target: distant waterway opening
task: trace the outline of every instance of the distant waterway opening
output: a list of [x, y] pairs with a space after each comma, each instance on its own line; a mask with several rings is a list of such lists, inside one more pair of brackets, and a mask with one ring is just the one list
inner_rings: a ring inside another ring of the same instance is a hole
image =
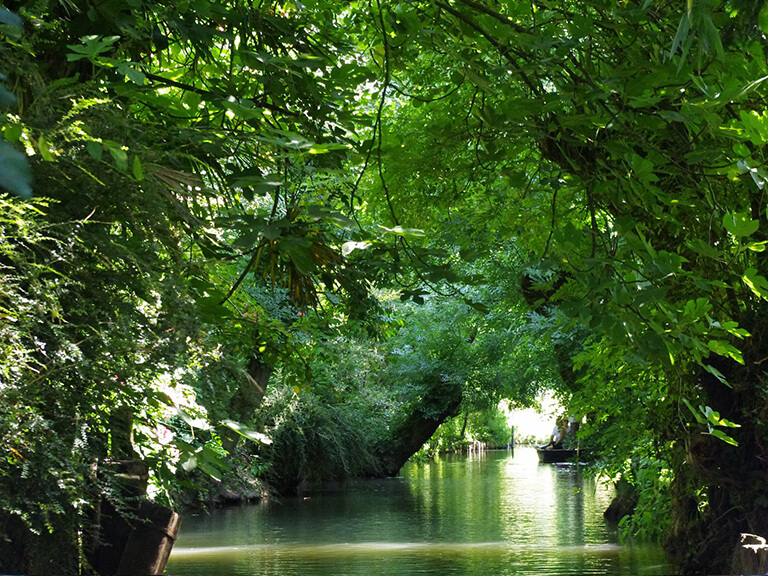
[[617, 535], [601, 517], [612, 498], [611, 488], [584, 477], [579, 466], [540, 464], [534, 449], [522, 447], [512, 451], [493, 451], [445, 457], [426, 464], [408, 464], [397, 478], [357, 481], [339, 487], [310, 491], [304, 495], [186, 517], [166, 572], [180, 576], [229, 575], [306, 576], [357, 575], [397, 576], [409, 574], [512, 576], [522, 574], [654, 575], [674, 572], [656, 545], [619, 544]]

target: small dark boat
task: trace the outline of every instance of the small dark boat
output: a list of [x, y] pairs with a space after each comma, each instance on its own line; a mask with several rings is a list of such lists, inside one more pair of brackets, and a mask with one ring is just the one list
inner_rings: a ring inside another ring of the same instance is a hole
[[543, 448], [539, 447], [537, 450], [540, 463], [552, 463], [575, 462], [577, 458], [577, 449], [559, 449]]

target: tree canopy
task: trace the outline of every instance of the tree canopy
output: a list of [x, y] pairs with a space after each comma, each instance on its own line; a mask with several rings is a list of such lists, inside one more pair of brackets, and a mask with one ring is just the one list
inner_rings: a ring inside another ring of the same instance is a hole
[[92, 560], [87, 544], [73, 545], [102, 500], [121, 501], [109, 463], [137, 459], [148, 465], [156, 498], [171, 502], [174, 489], [195, 484], [195, 469], [220, 480], [241, 439], [255, 440], [243, 462], [259, 475], [259, 457], [272, 463], [263, 475], [291, 489], [321, 467], [327, 436], [302, 431], [342, 430], [361, 452], [338, 450], [324, 459], [329, 477], [394, 471], [445, 418], [490, 409], [502, 398], [529, 405], [541, 389], [556, 389], [571, 412], [588, 418], [581, 434], [600, 451], [603, 472], [661, 495], [641, 498], [629, 529], [665, 539], [672, 557], [688, 572], [724, 571], [740, 533], [768, 534], [765, 482], [768, 437], [763, 364], [768, 292], [765, 181], [768, 10], [751, 1], [579, 0], [240, 1], [189, 0], [184, 2], [41, 0], [0, 6], [0, 187], [0, 295], [3, 358], [0, 362], [0, 499], [7, 546], [25, 551], [15, 570], [82, 572]]

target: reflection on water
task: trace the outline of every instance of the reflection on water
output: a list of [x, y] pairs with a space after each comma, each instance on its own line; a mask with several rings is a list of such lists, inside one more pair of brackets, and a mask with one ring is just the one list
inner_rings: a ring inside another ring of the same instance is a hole
[[354, 482], [339, 489], [311, 492], [303, 497], [215, 511], [210, 515], [186, 517], [166, 572], [183, 576], [222, 575], [226, 574], [284, 576], [367, 575], [387, 576], [418, 574], [462, 575], [571, 574], [669, 574], [671, 570], [658, 547], [619, 546], [601, 517], [611, 498], [608, 490], [583, 477], [576, 466], [539, 464], [534, 450], [519, 448], [515, 452], [489, 452], [479, 457], [452, 457], [422, 466], [406, 466], [400, 478]]

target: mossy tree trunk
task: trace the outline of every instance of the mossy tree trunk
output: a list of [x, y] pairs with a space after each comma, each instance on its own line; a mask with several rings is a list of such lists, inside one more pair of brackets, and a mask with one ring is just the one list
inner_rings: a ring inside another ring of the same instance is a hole
[[378, 449], [380, 473], [386, 476], [395, 476], [410, 457], [420, 450], [423, 445], [430, 439], [440, 425], [449, 418], [457, 415], [462, 401], [462, 391], [461, 386], [447, 383], [441, 383], [431, 389], [407, 416], [398, 421], [388, 438]]
[[665, 546], [672, 559], [691, 574], [729, 573], [744, 533], [768, 537], [768, 388], [761, 365], [768, 356], [768, 350], [765, 346], [765, 315], [754, 314], [750, 319], [743, 319], [741, 324], [753, 334], [742, 346], [744, 364], [714, 359], [710, 363], [727, 378], [728, 386], [708, 372], [702, 370], [695, 375], [692, 387], [700, 396], [700, 402], [718, 412], [721, 417], [738, 424], [738, 428], [722, 429], [739, 445], [732, 445], [710, 434], [717, 428], [708, 429], [704, 426], [688, 426], [679, 432], [684, 441], [678, 444], [672, 498], [672, 520], [671, 531]]

